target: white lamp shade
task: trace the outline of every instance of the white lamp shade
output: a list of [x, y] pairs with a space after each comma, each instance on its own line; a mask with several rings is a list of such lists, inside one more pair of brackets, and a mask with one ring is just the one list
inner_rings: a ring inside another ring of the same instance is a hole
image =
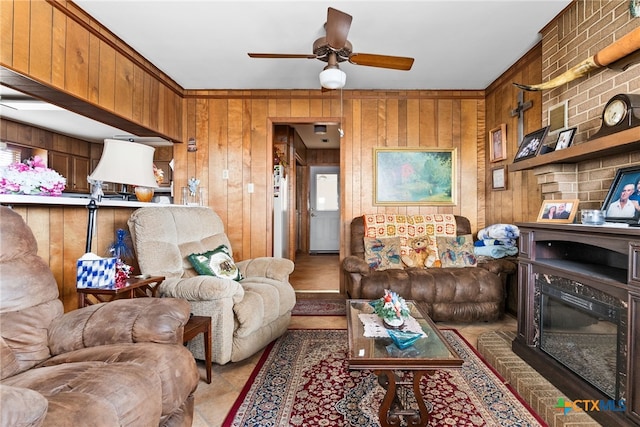
[[153, 170], [153, 157], [155, 148], [142, 144], [126, 141], [109, 139], [105, 139], [102, 155], [98, 164], [89, 177], [90, 180], [138, 186], [150, 187], [154, 188], [158, 187]]
[[346, 83], [346, 75], [343, 71], [338, 68], [327, 68], [322, 71], [319, 75], [320, 83], [322, 87], [329, 89], [334, 89], [343, 88]]

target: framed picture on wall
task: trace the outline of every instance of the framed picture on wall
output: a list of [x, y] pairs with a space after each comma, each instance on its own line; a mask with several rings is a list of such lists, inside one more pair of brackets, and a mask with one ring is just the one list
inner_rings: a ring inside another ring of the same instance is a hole
[[489, 131], [489, 144], [490, 162], [495, 162], [506, 159], [506, 124], [503, 123], [499, 126]]
[[579, 200], [577, 199], [567, 199], [565, 200], [546, 200], [542, 203], [537, 220], [538, 222], [572, 223], [578, 210]]
[[640, 166], [634, 166], [618, 169], [614, 179], [602, 206], [602, 210], [605, 211], [605, 218], [607, 222], [615, 222], [638, 223], [640, 219]]
[[514, 162], [532, 158], [536, 156], [548, 131], [548, 126], [547, 126], [540, 129], [525, 135], [514, 158]]
[[492, 190], [506, 190], [507, 180], [506, 166], [496, 168], [492, 169]]
[[456, 148], [374, 148], [374, 204], [381, 205], [417, 205], [450, 206], [457, 204], [456, 190], [457, 186], [456, 179]]

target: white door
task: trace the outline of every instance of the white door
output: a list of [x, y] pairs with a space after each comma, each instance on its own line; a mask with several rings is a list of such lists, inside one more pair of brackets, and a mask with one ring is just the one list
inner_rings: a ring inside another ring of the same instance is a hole
[[339, 203], [340, 196], [339, 191], [339, 166], [310, 166], [310, 230], [310, 253], [339, 253], [339, 218], [340, 214]]

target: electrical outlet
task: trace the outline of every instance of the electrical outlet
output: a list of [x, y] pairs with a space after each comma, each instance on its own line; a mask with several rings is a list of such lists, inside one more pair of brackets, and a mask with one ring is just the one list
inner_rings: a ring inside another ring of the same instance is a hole
[[253, 183], [249, 183], [248, 186], [248, 193], [253, 193], [254, 191], [254, 185]]
[[229, 178], [229, 171], [226, 169], [225, 168], [222, 172], [222, 179], [224, 180], [228, 180]]

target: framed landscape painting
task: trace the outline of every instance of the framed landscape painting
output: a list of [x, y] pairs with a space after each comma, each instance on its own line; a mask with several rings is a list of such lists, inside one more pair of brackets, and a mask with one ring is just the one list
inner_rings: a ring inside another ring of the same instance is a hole
[[374, 205], [418, 205], [451, 206], [456, 204], [456, 149], [406, 148], [374, 148]]

